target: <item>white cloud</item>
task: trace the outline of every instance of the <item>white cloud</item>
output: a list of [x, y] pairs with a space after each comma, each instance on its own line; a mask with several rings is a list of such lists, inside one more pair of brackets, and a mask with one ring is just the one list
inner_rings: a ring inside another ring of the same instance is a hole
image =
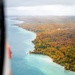
[[53, 5], [57, 4], [66, 5], [74, 5], [75, 4], [75, 0], [4, 0], [5, 4], [5, 6], [9, 7], [13, 7], [24, 6], [34, 6], [47, 5]]
[[8, 15], [34, 15], [32, 16], [37, 15], [51, 15], [64, 16], [75, 16], [75, 5], [68, 6], [66, 5], [46, 5], [42, 6], [38, 6], [26, 7], [11, 7], [5, 8], [5, 14]]

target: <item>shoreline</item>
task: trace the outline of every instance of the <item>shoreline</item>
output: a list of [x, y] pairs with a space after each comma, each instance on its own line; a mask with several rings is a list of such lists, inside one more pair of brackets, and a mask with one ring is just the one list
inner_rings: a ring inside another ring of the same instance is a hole
[[[32, 53], [32, 51], [34, 52], [34, 50], [27, 51], [26, 54], [33, 54], [33, 55], [36, 55], [37, 54], [37, 55], [47, 56], [47, 58], [50, 58], [51, 60], [50, 62], [54, 63], [56, 65], [63, 68], [65, 67], [55, 62], [53, 62], [53, 59], [50, 56], [47, 55], [39, 54], [38, 53], [35, 54], [35, 53]], [[23, 29], [28, 31], [34, 33], [36, 36], [37, 37], [37, 34], [33, 31], [28, 30], [18, 25], [15, 25]], [[33, 45], [34, 44], [34, 46], [35, 46], [34, 41], [36, 38], [34, 40], [32, 40]], [[64, 69], [66, 72], [67, 70]], [[73, 72], [72, 70], [71, 72]], [[35, 47], [34, 48], [35, 48]], [[30, 52], [31, 52], [31, 53]], [[75, 72], [74, 73], [75, 73]]]
[[[33, 51], [34, 53], [34, 50], [31, 50], [26, 53], [27, 54], [31, 54], [36, 55], [36, 54], [39, 55], [46, 56], [51, 59], [50, 63], [51, 62], [56, 65], [64, 69], [65, 71], [75, 73], [74, 71], [66, 70], [65, 67], [53, 61], [53, 59], [49, 56], [44, 54], [32, 53]], [[32, 32], [36, 34], [37, 37], [37, 34], [33, 31], [32, 31], [25, 29], [26, 30]], [[36, 38], [31, 42], [34, 44], [34, 46], [35, 46], [34, 42], [34, 41]], [[19, 27], [23, 29], [25, 28], [22, 28], [20, 25]], [[49, 61], [48, 60], [48, 62], [49, 62]], [[35, 48], [35, 47], [34, 47], [34, 48]], [[30, 53], [30, 52], [31, 52], [31, 53]]]
[[[45, 61], [54, 63], [54, 65], [57, 65], [58, 67], [62, 68], [62, 66], [54, 62], [51, 61], [51, 60], [47, 59], [50, 58], [48, 55], [46, 58], [44, 58], [42, 57], [38, 54], [39, 58], [41, 57], [41, 60], [40, 61], [43, 61], [44, 59]], [[33, 31], [29, 31], [30, 30], [24, 29], [30, 32], [33, 32]], [[34, 55], [34, 54], [32, 54], [35, 58], [36, 54]], [[20, 27], [19, 28], [25, 29], [24, 28]], [[54, 68], [58, 69], [55, 66]], [[46, 55], [42, 55], [42, 56], [46, 56]], [[34, 39], [35, 40], [36, 38]], [[65, 70], [66, 73], [66, 70]], [[34, 32], [36, 34], [36, 33]], [[33, 43], [33, 41], [32, 42]], [[34, 44], [34, 45], [36, 45]], [[30, 51], [31, 51], [31, 50]], [[33, 51], [33, 50], [32, 51]], [[28, 52], [27, 52], [28, 53]], [[29, 54], [30, 55], [30, 54]], [[51, 58], [52, 59], [52, 58]], [[46, 59], [46, 60], [45, 60]], [[35, 63], [35, 62], [34, 62]], [[61, 71], [60, 71], [61, 72]], [[67, 71], [68, 72], [68, 71]], [[63, 75], [64, 75], [64, 74]]]
[[[49, 56], [45, 54], [43, 54], [41, 53], [41, 54], [38, 53], [34, 53], [34, 50], [36, 50], [36, 49], [29, 51], [28, 54], [38, 54], [38, 55], [44, 55], [44, 56], [48, 56], [50, 58], [51, 58], [54, 64], [61, 67], [64, 68], [65, 71], [72, 72], [75, 73], [74, 71], [68, 70], [65, 69], [65, 66], [62, 66], [61, 64], [59, 64], [53, 61], [53, 59]], [[26, 30], [32, 32], [36, 34], [36, 37], [37, 37], [37, 35], [36, 32], [30, 30], [28, 30], [22, 27], [22, 26], [19, 26], [21, 28]], [[34, 40], [32, 40], [32, 42], [34, 45], [35, 46], [34, 42], [36, 38]], [[29, 52], [31, 52], [31, 53], [29, 53]], [[18, 25], [17, 25], [18, 26]], [[35, 47], [34, 47], [35, 48]], [[33, 52], [33, 53], [32, 53]]]
[[28, 51], [28, 55], [29, 54], [35, 55], [46, 56], [46, 58], [42, 58], [45, 60], [50, 63], [52, 63], [57, 66], [64, 69], [66, 72], [70, 72], [75, 74], [75, 72], [74, 71], [66, 70], [65, 70], [64, 66], [61, 65], [53, 61], [53, 59], [49, 56], [41, 54], [29, 53]]
[[[21, 28], [22, 28], [28, 31], [32, 32], [36, 34], [36, 37], [33, 41], [32, 39], [32, 43], [35, 45], [34, 49], [35, 48], [33, 51], [33, 54], [38, 54], [46, 55], [50, 57], [55, 61], [52, 61], [62, 66], [64, 66], [65, 71], [66, 70], [69, 70], [75, 72], [75, 71], [70, 69], [71, 68], [67, 68], [67, 66], [65, 66], [64, 62], [63, 64], [56, 61], [51, 55], [44, 53], [41, 52], [41, 48], [40, 51], [37, 51], [38, 48], [36, 48], [35, 49], [36, 45], [35, 44], [36, 40], [39, 41], [36, 39], [40, 31], [39, 32], [40, 28], [38, 31], [36, 27], [36, 29], [32, 29], [34, 28], [24, 26], [24, 23], [22, 27], [22, 24], [18, 24], [20, 25], [16, 25], [19, 26]], [[34, 26], [34, 25], [33, 24], [33, 26]], [[36, 32], [36, 30], [37, 30], [37, 31]], [[35, 53], [34, 52], [35, 50]], [[38, 53], [38, 52], [39, 52], [40, 53]]]
[[33, 53], [29, 53], [28, 51], [28, 55], [29, 54], [35, 55], [46, 56], [47, 59], [50, 59], [46, 61], [49, 62], [50, 62], [57, 66], [60, 66], [58, 67], [62, 68], [67, 72], [71, 72], [75, 74], [75, 72], [74, 71], [66, 70], [65, 67], [53, 61], [53, 60], [50, 56], [41, 54], [36, 53], [38, 54]]

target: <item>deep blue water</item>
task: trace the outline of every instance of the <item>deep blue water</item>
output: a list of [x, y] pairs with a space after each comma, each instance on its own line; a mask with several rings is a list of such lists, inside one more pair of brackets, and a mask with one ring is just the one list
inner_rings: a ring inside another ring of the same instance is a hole
[[75, 75], [75, 73], [73, 72], [69, 72], [65, 70], [64, 69], [64, 68], [60, 66], [55, 64], [55, 63], [52, 62], [52, 59], [47, 56], [39, 55], [31, 55], [27, 54], [28, 51], [33, 50], [34, 50], [34, 44], [31, 42], [36, 38], [36, 34], [32, 32], [26, 30], [18, 27], [19, 26], [16, 26], [14, 25], [21, 22], [19, 21], [14, 20], [6, 19], [6, 32], [7, 40], [10, 45], [12, 52], [11, 69], [12, 67], [12, 75]]

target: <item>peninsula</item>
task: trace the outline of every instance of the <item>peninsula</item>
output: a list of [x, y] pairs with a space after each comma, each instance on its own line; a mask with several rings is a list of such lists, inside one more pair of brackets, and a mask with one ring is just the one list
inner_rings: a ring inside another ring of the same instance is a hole
[[[43, 19], [45, 18], [44, 16], [42, 19], [37, 17], [38, 18], [34, 17], [36, 18], [31, 18], [31, 20], [29, 19], [27, 20], [30, 20], [30, 24], [28, 21], [28, 23], [26, 22], [20, 25], [19, 26], [30, 31], [31, 31], [35, 32], [37, 36], [36, 35], [36, 39], [32, 42], [35, 44], [35, 50], [31, 51], [30, 52], [30, 53], [37, 54], [41, 54], [46, 55], [52, 58], [54, 62], [55, 62], [63, 66], [64, 66], [64, 67], [66, 70], [75, 71], [75, 17], [54, 17], [56, 18], [48, 17], [47, 19]], [[20, 19], [25, 21], [26, 18], [20, 18]], [[31, 21], [32, 20], [34, 21]]]

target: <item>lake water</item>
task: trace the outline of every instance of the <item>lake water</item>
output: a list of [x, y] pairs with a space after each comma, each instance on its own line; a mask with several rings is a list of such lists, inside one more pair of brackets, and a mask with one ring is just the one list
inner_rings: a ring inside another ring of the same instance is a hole
[[34, 44], [31, 42], [36, 38], [36, 34], [32, 32], [26, 30], [18, 27], [19, 26], [15, 26], [15, 24], [22, 23], [22, 21], [12, 20], [9, 18], [10, 19], [6, 19], [6, 31], [7, 41], [9, 42], [12, 52], [12, 58], [11, 63], [12, 75], [75, 75], [75, 73], [73, 72], [68, 71], [64, 70], [64, 69], [63, 67], [52, 62], [52, 59], [47, 56], [32, 54], [28, 55], [30, 54], [27, 54], [28, 51], [33, 50], [34, 50]]

